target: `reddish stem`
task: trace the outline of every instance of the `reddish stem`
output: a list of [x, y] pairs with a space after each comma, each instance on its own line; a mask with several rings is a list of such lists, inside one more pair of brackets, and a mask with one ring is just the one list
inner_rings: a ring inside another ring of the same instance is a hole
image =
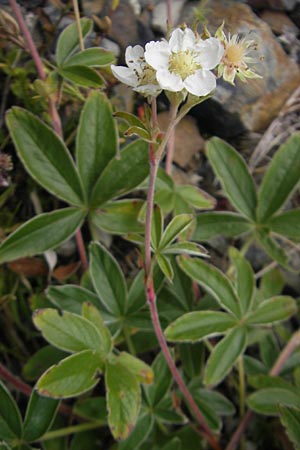
[[[15, 389], [19, 392], [20, 392], [29, 397], [32, 393], [33, 390], [31, 386], [27, 384], [14, 375], [6, 368], [0, 363], [0, 378], [13, 385]], [[69, 416], [73, 415], [72, 408], [71, 409], [68, 405], [62, 404], [61, 404], [59, 408], [59, 411], [63, 414]], [[75, 417], [77, 417], [81, 419], [80, 415]]]
[[152, 321], [156, 336], [160, 347], [174, 379], [178, 385], [188, 404], [196, 418], [202, 429], [205, 437], [213, 449], [217, 450], [221, 450], [221, 448], [215, 437], [206, 423], [205, 419], [184, 382], [175, 364], [165, 339], [161, 326], [156, 303], [156, 295], [155, 293], [152, 279], [149, 279], [146, 287], [146, 293]]
[[[10, 0], [11, 7], [14, 12], [28, 47], [29, 52], [34, 60], [39, 77], [42, 81], [46, 81], [47, 76], [43, 66], [42, 61], [40, 57], [34, 42], [25, 22], [18, 4], [17, 4], [16, 0]], [[63, 140], [63, 132], [61, 122], [56, 106], [54, 99], [50, 95], [48, 98], [49, 112], [51, 119], [53, 127], [58, 136], [60, 136]], [[76, 232], [76, 239], [79, 253], [82, 265], [85, 271], [88, 267], [88, 263], [83, 241], [82, 234], [80, 228]]]

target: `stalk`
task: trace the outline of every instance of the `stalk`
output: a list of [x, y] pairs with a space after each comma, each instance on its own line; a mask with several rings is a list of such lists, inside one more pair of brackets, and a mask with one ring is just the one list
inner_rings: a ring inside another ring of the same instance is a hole
[[[221, 450], [219, 444], [206, 422], [205, 419], [185, 384], [173, 360], [162, 330], [158, 313], [152, 271], [151, 246], [151, 231], [154, 200], [155, 184], [159, 163], [163, 155], [168, 139], [174, 128], [176, 121], [175, 119], [177, 111], [177, 107], [173, 109], [173, 117], [162, 141], [158, 149], [155, 152], [152, 144], [149, 145], [149, 153], [150, 173], [148, 191], [145, 230], [145, 254], [144, 258], [145, 278], [145, 289], [147, 301], [151, 316], [153, 326], [159, 345], [171, 372], [173, 378], [176, 382], [201, 428], [204, 436], [214, 450]], [[156, 99], [152, 100], [152, 126], [156, 121]]]
[[[36, 47], [31, 35], [28, 29], [18, 4], [17, 4], [16, 0], [10, 0], [10, 5], [16, 17], [24, 37], [27, 44], [28, 50], [35, 64], [39, 77], [42, 81], [46, 81], [47, 76], [43, 66], [42, 61]], [[54, 99], [49, 95], [48, 102], [49, 112], [54, 130], [61, 139], [63, 139], [63, 134], [61, 122], [56, 106]], [[79, 254], [83, 268], [86, 270], [88, 269], [88, 263], [84, 246], [81, 230], [80, 229], [76, 231], [76, 240]]]

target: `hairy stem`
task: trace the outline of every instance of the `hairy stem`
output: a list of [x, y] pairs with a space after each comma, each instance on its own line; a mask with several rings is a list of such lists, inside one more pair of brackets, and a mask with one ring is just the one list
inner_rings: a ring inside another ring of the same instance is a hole
[[84, 49], [84, 43], [82, 31], [80, 21], [80, 13], [78, 4], [78, 0], [73, 0], [73, 7], [75, 15], [77, 28], [79, 38], [79, 42], [80, 50], [83, 51]]
[[[36, 47], [31, 35], [28, 29], [18, 4], [17, 4], [16, 0], [9, 0], [12, 9], [16, 17], [28, 47], [29, 52], [34, 61], [39, 77], [42, 81], [46, 81], [47, 76], [43, 66], [42, 61]], [[63, 132], [61, 122], [56, 106], [54, 99], [50, 95], [48, 98], [49, 112], [51, 119], [53, 127], [57, 134], [63, 139]], [[76, 231], [76, 239], [79, 253], [82, 265], [85, 271], [88, 267], [88, 263], [84, 246], [81, 230], [80, 229]]]
[[204, 417], [201, 412], [185, 384], [175, 364], [169, 349], [162, 330], [159, 318], [156, 302], [156, 295], [155, 293], [152, 279], [149, 279], [146, 287], [146, 292], [148, 304], [155, 333], [160, 347], [171, 372], [173, 378], [176, 382], [201, 428], [205, 437], [213, 449], [220, 450], [220, 447], [216, 439], [207, 424]]
[[[278, 357], [268, 375], [275, 376], [279, 375], [284, 365], [293, 352], [296, 348], [296, 347], [300, 345], [300, 329], [294, 333], [290, 340], [282, 351]], [[238, 427], [234, 433], [229, 443], [226, 448], [226, 450], [235, 450], [254, 414], [252, 411], [248, 410], [242, 419]]]
[[[32, 393], [32, 387], [11, 373], [4, 365], [0, 363], [0, 379], [1, 379], [9, 383], [19, 392], [29, 397]], [[72, 413], [72, 408], [65, 404], [61, 404], [59, 408], [59, 411], [63, 414], [69, 416], [74, 416], [73, 411]], [[80, 415], [78, 418], [81, 419]]]
[[[214, 450], [220, 450], [220, 447], [215, 437], [206, 422], [202, 414], [185, 384], [174, 362], [170, 352], [161, 327], [156, 302], [156, 296], [152, 273], [151, 246], [151, 230], [154, 201], [155, 183], [160, 160], [162, 156], [167, 142], [175, 123], [177, 108], [173, 109], [173, 121], [170, 123], [163, 140], [156, 152], [151, 143], [149, 146], [149, 154], [150, 172], [147, 201], [147, 205], [145, 229], [145, 254], [144, 258], [145, 278], [145, 286], [146, 296], [151, 316], [153, 327], [160, 347], [174, 379], [177, 383], [190, 408], [197, 420], [202, 430], [203, 434]], [[154, 99], [152, 103], [152, 125], [156, 120], [156, 103]]]

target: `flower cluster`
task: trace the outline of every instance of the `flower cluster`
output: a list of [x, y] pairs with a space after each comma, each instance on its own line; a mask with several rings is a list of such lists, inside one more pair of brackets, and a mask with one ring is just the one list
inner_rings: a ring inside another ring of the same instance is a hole
[[260, 77], [248, 68], [247, 63], [251, 60], [247, 55], [248, 45], [247, 41], [241, 40], [234, 36], [228, 40], [221, 26], [215, 36], [203, 39], [196, 33], [189, 28], [177, 28], [172, 32], [169, 40], [153, 41], [146, 44], [145, 51], [141, 46], [127, 47], [125, 55], [127, 67], [111, 65], [114, 76], [122, 82], [132, 87], [136, 91], [146, 96], [157, 96], [162, 90], [189, 93], [198, 97], [208, 96], [216, 87], [216, 75], [212, 72], [216, 68], [218, 76], [222, 76], [227, 81], [233, 83], [236, 75], [243, 79], [247, 77]]

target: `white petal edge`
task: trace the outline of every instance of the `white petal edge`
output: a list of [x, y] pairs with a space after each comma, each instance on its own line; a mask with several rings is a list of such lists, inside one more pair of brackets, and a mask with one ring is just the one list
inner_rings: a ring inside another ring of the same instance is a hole
[[145, 47], [145, 52], [144, 56], [147, 63], [156, 70], [162, 69], [166, 69], [169, 63], [170, 49], [168, 43], [164, 41], [158, 42], [160, 41], [152, 41], [147, 43]]
[[190, 28], [186, 28], [185, 30], [178, 28], [172, 32], [169, 42], [169, 44], [171, 51], [176, 53], [180, 51], [184, 51], [188, 49], [192, 49], [194, 47], [196, 38], [194, 33]]
[[132, 70], [127, 67], [111, 65], [111, 69], [113, 74], [119, 81], [132, 87], [136, 87], [138, 83], [138, 79], [136, 75], [132, 72]]
[[209, 38], [209, 39], [198, 41], [196, 47], [199, 54], [197, 59], [203, 68], [207, 70], [211, 70], [219, 64], [224, 52], [224, 48], [222, 44], [218, 39], [214, 38]]
[[140, 67], [141, 63], [144, 59], [144, 50], [142, 46], [138, 45], [137, 45], [133, 47], [131, 46], [127, 47], [125, 53], [125, 59], [126, 63], [129, 68], [133, 68]]
[[162, 69], [157, 71], [156, 76], [158, 82], [161, 88], [170, 91], [174, 92], [178, 92], [182, 90], [184, 87], [183, 82], [180, 76], [175, 74], [173, 74], [166, 69]]
[[216, 87], [216, 77], [210, 71], [200, 70], [194, 74], [186, 78], [183, 83], [187, 91], [193, 95], [200, 97], [206, 96], [213, 91]]

